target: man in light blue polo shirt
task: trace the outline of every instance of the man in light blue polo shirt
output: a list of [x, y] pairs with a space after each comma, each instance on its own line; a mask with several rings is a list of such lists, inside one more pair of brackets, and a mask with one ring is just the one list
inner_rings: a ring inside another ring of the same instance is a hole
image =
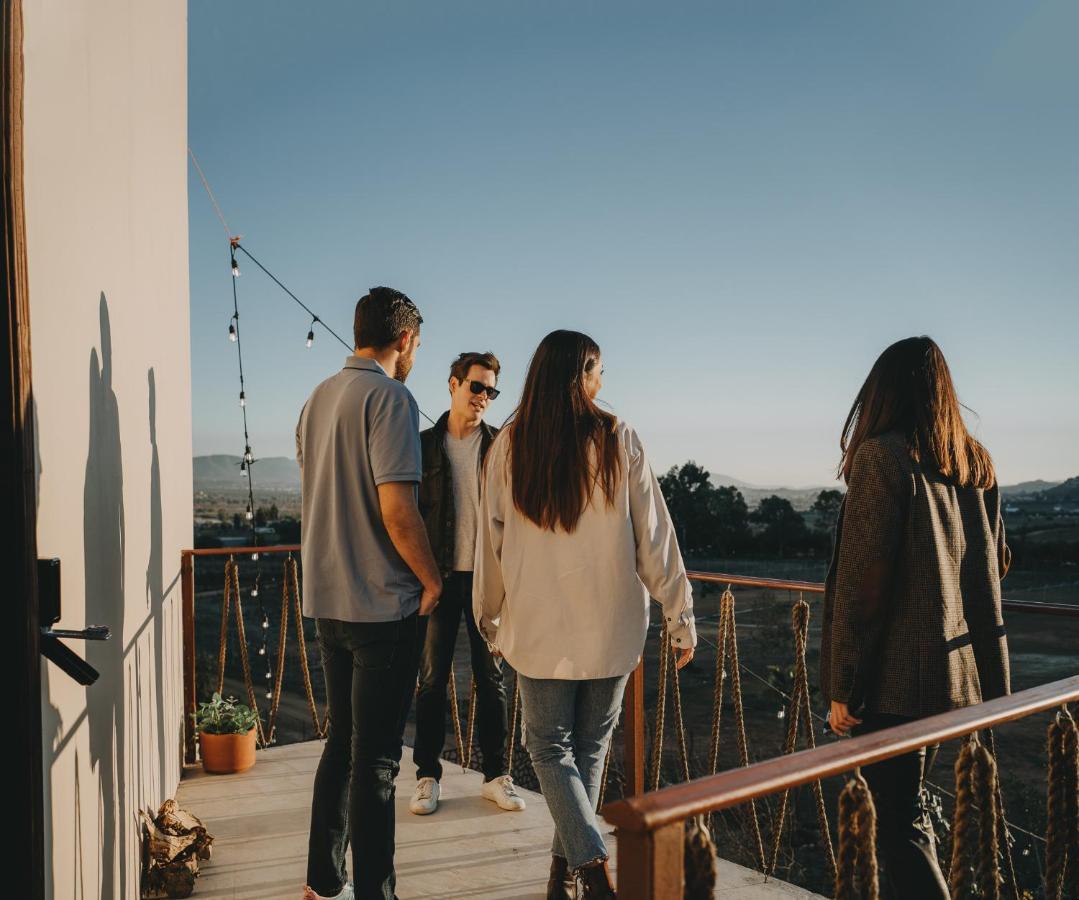
[[[315, 778], [305, 899], [392, 900], [396, 882], [394, 868], [394, 782], [399, 770], [404, 726], [417, 678], [419, 643], [418, 615], [428, 615], [437, 603], [443, 586], [416, 500], [422, 467], [417, 404], [404, 382], [415, 358], [422, 318], [409, 297], [388, 287], [377, 287], [358, 301], [355, 314], [355, 351], [341, 371], [318, 386], [305, 404], [297, 428], [297, 455], [302, 475], [302, 558], [304, 574], [304, 615], [315, 619], [329, 702], [329, 732]], [[355, 886], [349, 883], [344, 855], [351, 841]]]

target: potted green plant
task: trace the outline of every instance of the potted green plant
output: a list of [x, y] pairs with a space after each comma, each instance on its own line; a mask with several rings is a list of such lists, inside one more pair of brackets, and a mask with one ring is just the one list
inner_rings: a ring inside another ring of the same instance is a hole
[[220, 693], [214, 692], [211, 701], [200, 704], [198, 709], [192, 716], [199, 738], [201, 758], [205, 772], [215, 774], [231, 774], [245, 771], [255, 764], [257, 713], [233, 697], [223, 698]]

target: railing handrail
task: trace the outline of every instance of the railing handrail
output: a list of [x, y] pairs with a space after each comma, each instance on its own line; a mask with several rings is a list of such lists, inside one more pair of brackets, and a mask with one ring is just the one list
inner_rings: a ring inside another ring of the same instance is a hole
[[[690, 580], [723, 586], [732, 586], [822, 594], [825, 589], [824, 583], [751, 576], [741, 576], [724, 573], [691, 570], [686, 572]], [[1002, 599], [1002, 608], [1008, 611], [1079, 617], [1079, 604], [1073, 604]]]
[[261, 553], [269, 553], [300, 552], [301, 545], [295, 544], [293, 545], [274, 545], [239, 547], [199, 548], [181, 550], [181, 557], [213, 556]]
[[783, 756], [632, 797], [606, 805], [601, 812], [605, 820], [620, 829], [636, 833], [649, 832], [691, 817], [741, 804], [760, 797], [850, 770], [1056, 707], [1066, 703], [1079, 701], [1079, 674], [1007, 696], [925, 718], [886, 730]]
[[[712, 584], [765, 589], [794, 591], [819, 594], [824, 592], [825, 585], [819, 582], [736, 575], [725, 573], [691, 570], [686, 572], [690, 580]], [[245, 555], [255, 553], [297, 553], [301, 551], [301, 544], [185, 549], [181, 551], [182, 557]], [[1033, 601], [1021, 601], [1004, 599], [1001, 604], [1005, 610], [1068, 616], [1079, 616], [1079, 605]]]
[[686, 572], [690, 580], [725, 586], [754, 587], [765, 589], [794, 591], [810, 593], [824, 593], [825, 587], [824, 583], [796, 580], [774, 579], [765, 577], [732, 575], [725, 573], [690, 570]]

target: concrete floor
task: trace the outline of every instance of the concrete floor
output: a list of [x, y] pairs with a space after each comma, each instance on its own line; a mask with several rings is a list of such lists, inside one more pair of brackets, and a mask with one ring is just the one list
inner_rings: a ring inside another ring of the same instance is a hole
[[[521, 790], [529, 806], [525, 812], [507, 813], [479, 797], [481, 775], [448, 764], [442, 780], [442, 800], [438, 812], [429, 817], [413, 817], [406, 807], [415, 783], [411, 755], [407, 748], [397, 784], [397, 891], [399, 898], [463, 898], [541, 900], [544, 893], [553, 825], [541, 795]], [[254, 769], [234, 776], [208, 776], [198, 767], [187, 768], [177, 794], [178, 804], [203, 820], [214, 839], [213, 860], [204, 866], [194, 896], [201, 898], [245, 898], [264, 900], [300, 900], [305, 877], [310, 803], [314, 772], [321, 752], [321, 742], [313, 741], [261, 751]], [[719, 896], [745, 900], [818, 897], [805, 891], [723, 860], [718, 860]], [[616, 849], [613, 836], [606, 839], [612, 855]]]

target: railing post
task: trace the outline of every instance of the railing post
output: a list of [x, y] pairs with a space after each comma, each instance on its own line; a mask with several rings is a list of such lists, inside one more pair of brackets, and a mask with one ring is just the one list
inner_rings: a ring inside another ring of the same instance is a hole
[[193, 554], [185, 552], [181, 557], [183, 661], [184, 718], [183, 725], [184, 745], [184, 759], [186, 764], [195, 764], [196, 759], [195, 733], [191, 716], [196, 710], [196, 659], [195, 636], [195, 593], [194, 589]]
[[684, 892], [684, 823], [680, 820], [655, 830], [636, 832], [617, 828], [617, 892], [620, 900], [682, 900]]
[[641, 661], [631, 674], [627, 683], [624, 702], [624, 760], [625, 778], [624, 797], [639, 796], [645, 792], [645, 739], [644, 716], [644, 659], [643, 654]]

